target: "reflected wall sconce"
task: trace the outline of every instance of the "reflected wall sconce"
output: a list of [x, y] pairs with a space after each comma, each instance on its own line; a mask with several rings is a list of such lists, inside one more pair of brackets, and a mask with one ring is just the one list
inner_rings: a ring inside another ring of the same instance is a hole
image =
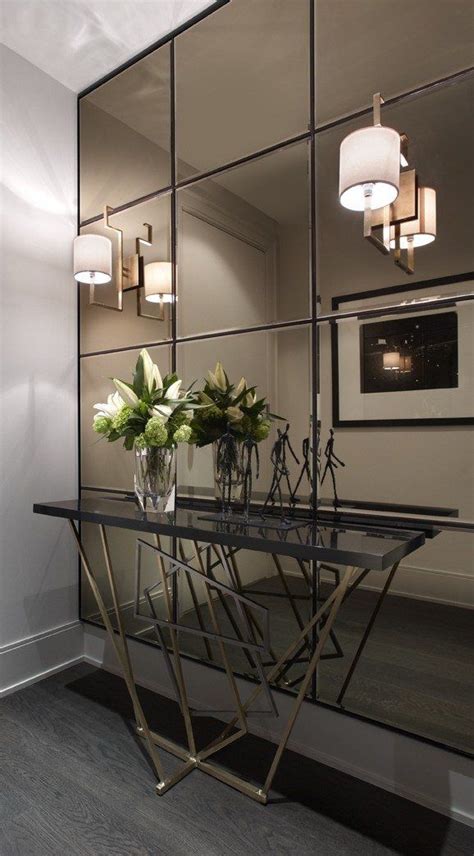
[[164, 304], [173, 302], [172, 289], [172, 267], [171, 262], [162, 261], [147, 264], [144, 268], [144, 291], [146, 301], [160, 304], [160, 320], [164, 320]]
[[404, 355], [399, 352], [387, 352], [383, 354], [383, 369], [387, 371], [396, 371], [402, 373], [408, 373], [412, 371], [412, 359], [411, 355]]
[[[408, 169], [408, 137], [391, 128], [381, 125], [381, 106], [384, 102], [379, 92], [373, 95], [373, 125], [354, 131], [343, 140], [340, 147], [339, 186], [339, 198], [342, 205], [350, 210], [364, 212], [363, 234], [382, 254], [387, 255], [394, 250], [394, 262], [408, 274], [414, 273], [414, 248], [430, 243], [436, 236], [436, 192], [431, 188], [419, 187], [415, 169]], [[382, 230], [381, 238], [374, 231], [378, 229]], [[402, 249], [406, 254], [406, 260], [402, 256]]]
[[383, 369], [387, 371], [400, 371], [400, 352], [387, 352], [383, 354]]

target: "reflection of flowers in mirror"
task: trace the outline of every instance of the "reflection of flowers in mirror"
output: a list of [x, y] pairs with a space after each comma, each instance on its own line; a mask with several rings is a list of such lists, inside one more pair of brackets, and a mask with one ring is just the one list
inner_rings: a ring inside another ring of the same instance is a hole
[[268, 437], [272, 420], [281, 418], [269, 412], [265, 397], [258, 398], [255, 385], [249, 385], [245, 377], [241, 377], [237, 385], [231, 382], [221, 363], [217, 362], [214, 371], [209, 370], [202, 389], [198, 394], [201, 408], [195, 411], [191, 425], [193, 430], [193, 441], [199, 447], [205, 446], [220, 439], [225, 434], [231, 433], [239, 442], [250, 436], [257, 444]]

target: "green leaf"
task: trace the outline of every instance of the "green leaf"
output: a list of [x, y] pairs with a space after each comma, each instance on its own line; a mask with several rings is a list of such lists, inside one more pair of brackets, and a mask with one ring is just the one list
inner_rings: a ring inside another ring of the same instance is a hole
[[133, 380], [133, 389], [136, 394], [139, 398], [142, 397], [145, 379], [144, 376], [144, 364], [142, 355], [140, 354], [137, 361], [134, 375]]

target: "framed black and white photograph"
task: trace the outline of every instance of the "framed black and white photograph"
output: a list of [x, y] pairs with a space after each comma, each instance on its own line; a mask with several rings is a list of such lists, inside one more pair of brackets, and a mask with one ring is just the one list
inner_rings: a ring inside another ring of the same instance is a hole
[[[341, 296], [333, 298], [332, 311], [344, 314], [360, 310], [360, 314], [334, 322], [332, 328], [333, 424], [338, 427], [433, 424], [474, 424], [474, 384], [472, 374], [474, 351], [472, 328], [474, 317], [474, 301], [464, 299], [472, 290], [472, 274]], [[382, 312], [385, 305], [388, 313]]]

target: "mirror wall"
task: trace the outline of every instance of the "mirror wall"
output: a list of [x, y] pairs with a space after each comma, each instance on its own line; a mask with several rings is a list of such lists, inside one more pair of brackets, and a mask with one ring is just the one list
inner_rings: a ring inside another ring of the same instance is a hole
[[[346, 465], [337, 469], [337, 490], [347, 512], [387, 515], [387, 525], [408, 514], [439, 522], [424, 546], [397, 570], [354, 676], [341, 697], [344, 680], [387, 577], [371, 571], [343, 607], [337, 632], [311, 691], [312, 699], [466, 751], [469, 747], [468, 711], [472, 669], [468, 628], [474, 558], [472, 533], [443, 530], [443, 519], [473, 521], [473, 302], [453, 299], [473, 292], [472, 226], [472, 77], [461, 72], [470, 65], [470, 3], [459, 0], [454, 7], [422, 0], [409, 13], [424, 23], [408, 28], [399, 7], [381, 9], [377, 0], [291, 0], [234, 0], [213, 14], [80, 99], [80, 231], [106, 234], [101, 212], [107, 203], [114, 209], [109, 224], [123, 230], [124, 254], [132, 253], [147, 223], [153, 227], [152, 246], [140, 245], [144, 263], [166, 261], [174, 263], [174, 299], [161, 315], [136, 286], [125, 292], [122, 312], [117, 311], [117, 254], [114, 250], [114, 281], [91, 302], [87, 288], [80, 295], [81, 407], [81, 481], [83, 489], [131, 492], [133, 461], [120, 445], [100, 442], [91, 430], [92, 404], [107, 397], [111, 376], [127, 377], [145, 345], [163, 373], [175, 368], [188, 386], [221, 361], [232, 381], [244, 375], [291, 426], [291, 441], [300, 463], [290, 460], [290, 478], [295, 482], [300, 471], [302, 443], [319, 423], [322, 464], [330, 427], [335, 429], [335, 452]], [[409, 135], [410, 164], [437, 193], [437, 240], [415, 252], [415, 273], [409, 276], [362, 238], [362, 215], [344, 209], [337, 200], [339, 145], [349, 132], [371, 123], [370, 98], [379, 89], [386, 99], [381, 122]], [[319, 597], [333, 584], [340, 568], [317, 568], [241, 551], [235, 558], [243, 588], [270, 609], [274, 654], [283, 651]], [[132, 617], [134, 538], [128, 533], [110, 533], [129, 634], [159, 645], [151, 625]], [[178, 455], [178, 492], [182, 501], [213, 498], [212, 451], [188, 447]], [[192, 626], [207, 618], [205, 592], [181, 581], [175, 594], [182, 621]], [[277, 427], [260, 446], [260, 474], [254, 497], [263, 500], [270, 485], [270, 454]], [[185, 654], [219, 665], [218, 651], [190, 635], [180, 634]], [[445, 298], [440, 308], [388, 309], [393, 303]], [[332, 509], [331, 483], [318, 485], [319, 512]], [[233, 662], [241, 673], [255, 677], [255, 666], [237, 650]], [[294, 664], [281, 685], [294, 691], [304, 666]], [[403, 372], [384, 369], [384, 354], [403, 355]], [[84, 584], [82, 616], [97, 622]], [[305, 475], [300, 487], [300, 504], [308, 506], [310, 486]], [[183, 541], [183, 555], [196, 566], [193, 544]], [[93, 532], [86, 531], [90, 548], [97, 553]], [[224, 582], [222, 568], [214, 563], [214, 574]], [[143, 570], [152, 582], [154, 568]]]

